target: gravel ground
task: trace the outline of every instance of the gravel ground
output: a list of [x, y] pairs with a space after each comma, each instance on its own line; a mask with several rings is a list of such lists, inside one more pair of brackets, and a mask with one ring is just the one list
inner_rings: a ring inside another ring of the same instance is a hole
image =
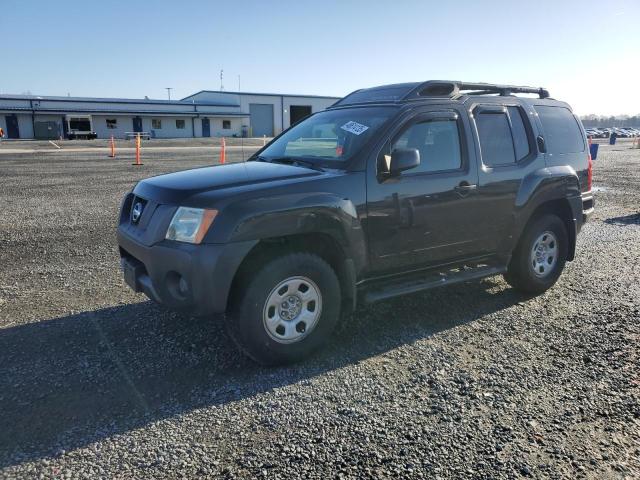
[[[500, 277], [396, 299], [360, 309], [336, 335], [330, 347], [301, 365], [275, 369], [258, 368], [233, 348], [219, 322], [168, 312], [130, 291], [120, 277], [114, 232], [119, 201], [136, 180], [154, 174], [217, 162], [217, 153], [208, 145], [179, 152], [144, 151], [144, 167], [131, 167], [132, 154], [109, 160], [103, 152], [72, 152], [44, 147], [36, 154], [3, 154], [0, 144], [0, 382], [0, 476], [10, 478], [174, 478], [203, 476], [230, 478], [338, 478], [342, 477], [465, 478], [640, 478], [640, 387], [638, 346], [640, 324], [640, 150], [602, 145], [595, 167], [595, 183], [599, 189], [596, 212], [579, 237], [577, 259], [568, 265], [558, 284], [543, 296], [528, 298], [514, 292]], [[231, 160], [238, 160], [241, 152], [231, 151]]]

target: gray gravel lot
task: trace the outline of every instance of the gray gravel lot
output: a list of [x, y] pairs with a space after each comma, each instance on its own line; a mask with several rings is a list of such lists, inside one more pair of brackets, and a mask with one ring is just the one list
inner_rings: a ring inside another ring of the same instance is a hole
[[[0, 147], [0, 476], [10, 478], [173, 478], [202, 476], [230, 478], [338, 478], [342, 477], [465, 478], [640, 478], [640, 150], [602, 145], [595, 166], [597, 210], [579, 238], [577, 259], [568, 265], [558, 284], [543, 296], [530, 298], [515, 293], [500, 277], [396, 299], [361, 309], [335, 334], [332, 344], [317, 356], [295, 367], [272, 369], [260, 368], [235, 351], [219, 322], [168, 312], [130, 291], [120, 277], [114, 227], [121, 197], [139, 178], [217, 162], [217, 152], [209, 143], [182, 150], [144, 149], [144, 167], [131, 167], [132, 152], [124, 152], [116, 159], [108, 159], [102, 148], [73, 152], [69, 143], [61, 150], [42, 144], [29, 154], [3, 153], [7, 143]], [[240, 151], [232, 149], [227, 158], [240, 160]]]

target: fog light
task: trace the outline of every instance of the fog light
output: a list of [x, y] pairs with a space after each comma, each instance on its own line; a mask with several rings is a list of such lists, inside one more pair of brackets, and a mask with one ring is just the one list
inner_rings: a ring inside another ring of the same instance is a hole
[[172, 298], [178, 301], [182, 301], [186, 300], [189, 296], [189, 285], [186, 279], [182, 275], [174, 271], [172, 271], [167, 274], [166, 281], [166, 287]]
[[178, 285], [180, 294], [184, 296], [186, 296], [188, 292], [188, 285], [184, 277], [180, 276], [179, 284]]

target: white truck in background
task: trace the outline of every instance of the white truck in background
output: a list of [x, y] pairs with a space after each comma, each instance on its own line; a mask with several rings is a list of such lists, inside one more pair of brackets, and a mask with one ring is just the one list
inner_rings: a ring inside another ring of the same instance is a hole
[[77, 115], [66, 115], [65, 120], [67, 125], [66, 126], [67, 137], [70, 139], [93, 139], [97, 138], [97, 134], [93, 129], [91, 115]]

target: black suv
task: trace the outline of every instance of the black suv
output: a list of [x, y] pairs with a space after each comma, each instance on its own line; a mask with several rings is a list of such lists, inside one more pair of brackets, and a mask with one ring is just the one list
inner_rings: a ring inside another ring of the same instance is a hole
[[502, 273], [515, 289], [541, 294], [556, 282], [566, 262], [574, 259], [577, 234], [593, 208], [591, 160], [583, 127], [566, 103], [551, 99], [546, 89], [450, 81], [431, 81], [383, 86], [355, 91], [324, 111], [314, 114], [291, 127], [243, 163], [193, 169], [140, 181], [123, 201], [117, 233], [125, 281], [134, 289], [167, 306], [207, 315], [224, 313], [229, 331], [241, 349], [258, 362], [270, 364], [298, 361], [326, 341], [342, 314], [353, 310], [359, 302], [373, 302], [430, 288]]

